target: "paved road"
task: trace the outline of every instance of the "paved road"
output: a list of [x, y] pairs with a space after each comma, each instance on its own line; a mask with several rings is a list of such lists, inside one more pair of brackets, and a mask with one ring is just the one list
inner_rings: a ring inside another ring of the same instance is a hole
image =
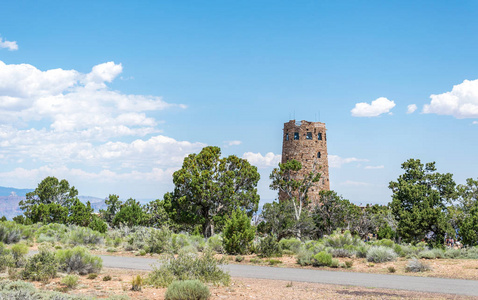
[[[244, 265], [240, 265], [231, 264], [222, 267], [226, 270], [234, 277], [258, 278], [265, 279], [294, 281], [320, 283], [369, 287], [394, 289], [451, 294], [478, 296], [478, 281], [470, 280], [447, 279], [437, 278], [430, 278], [410, 276], [372, 274], [368, 273], [342, 272], [293, 268], [284, 268]], [[101, 256], [104, 267], [143, 270], [152, 270], [151, 265], [158, 263], [156, 259], [152, 259], [136, 257], [127, 257]]]

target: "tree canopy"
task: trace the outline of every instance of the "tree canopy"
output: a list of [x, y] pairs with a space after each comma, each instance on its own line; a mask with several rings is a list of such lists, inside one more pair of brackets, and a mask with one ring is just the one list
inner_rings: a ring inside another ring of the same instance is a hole
[[191, 154], [185, 158], [181, 169], [173, 173], [173, 182], [175, 186], [173, 193], [168, 193], [164, 196], [165, 206], [174, 220], [179, 223], [193, 225], [202, 225], [203, 236], [209, 236], [214, 234], [215, 227], [222, 227], [233, 211], [240, 208], [245, 211], [249, 217], [258, 209], [259, 197], [256, 187], [260, 177], [256, 167], [250, 165], [248, 161], [233, 155], [221, 158], [221, 151], [219, 147], [210, 146], [204, 148], [197, 154]]
[[391, 209], [398, 223], [397, 230], [398, 235], [406, 242], [418, 242], [425, 239], [429, 239], [432, 244], [443, 244], [446, 233], [452, 231], [451, 227], [446, 217], [446, 204], [451, 202], [456, 196], [455, 184], [452, 174], [449, 173], [443, 174], [436, 172], [435, 162], [423, 164], [419, 159], [410, 159], [402, 164], [403, 174], [399, 176], [397, 181], [390, 182], [389, 187], [393, 192], [391, 205]]

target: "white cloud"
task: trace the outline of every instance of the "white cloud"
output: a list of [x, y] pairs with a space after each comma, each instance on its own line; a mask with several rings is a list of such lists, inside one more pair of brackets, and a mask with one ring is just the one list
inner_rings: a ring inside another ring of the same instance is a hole
[[365, 166], [364, 169], [384, 169], [384, 165], [379, 165], [377, 166]]
[[453, 86], [452, 91], [436, 95], [434, 94], [430, 95], [431, 100], [430, 104], [424, 105], [423, 110], [424, 113], [434, 113], [440, 115], [450, 115], [456, 118], [478, 118], [478, 79], [476, 80], [464, 80], [463, 83]]
[[348, 158], [344, 158], [340, 157], [337, 155], [328, 155], [328, 157], [329, 167], [334, 168], [340, 168], [342, 165], [354, 162], [366, 162], [369, 160], [367, 159], [361, 159], [353, 157]]
[[[54, 69], [42, 71], [29, 64], [6, 64], [0, 60], [0, 155], [2, 167], [0, 178], [4, 184], [11, 182], [10, 186], [34, 186], [45, 177], [51, 175], [83, 182], [86, 187], [97, 185], [98, 189], [103, 189], [96, 183], [105, 181], [123, 188], [127, 186], [137, 191], [141, 185], [141, 177], [153, 186], [147, 190], [154, 190], [154, 181], [160, 179], [170, 181], [172, 170], [179, 169], [185, 156], [194, 152], [198, 152], [206, 145], [198, 142], [179, 141], [160, 134], [161, 130], [157, 126], [162, 122], [156, 118], [157, 112], [172, 107], [186, 108], [187, 106], [167, 103], [160, 97], [143, 95], [132, 95], [110, 90], [107, 85], [122, 73], [122, 65], [109, 62], [94, 66], [91, 72], [84, 74], [75, 70]], [[8, 171], [8, 164], [16, 168]]]
[[229, 146], [236, 146], [242, 144], [242, 141], [236, 140], [232, 140], [234, 141], [226, 141], [225, 143]]
[[264, 157], [261, 153], [245, 152], [242, 157], [247, 160], [249, 161], [249, 163], [259, 168], [262, 168], [277, 167], [278, 163], [280, 163], [281, 159], [281, 155], [275, 154], [271, 152], [268, 152]]
[[85, 139], [104, 141], [114, 137], [129, 136], [142, 136], [153, 133], [158, 132], [156, 119], [148, 116], [148, 112], [157, 111], [174, 106], [185, 108], [185, 106], [166, 103], [159, 97], [154, 96], [134, 95], [123, 94], [117, 91], [110, 91], [105, 84], [112, 81], [122, 72], [122, 65], [109, 62], [94, 66], [89, 74], [83, 74], [75, 70], [54, 69], [42, 71], [29, 64], [8, 65], [0, 61], [0, 123], [11, 125], [16, 128], [27, 127], [30, 121], [49, 123], [47, 130], [51, 133], [60, 134], [66, 132], [71, 132], [75, 135], [80, 135]]
[[396, 106], [394, 102], [384, 97], [380, 97], [369, 104], [364, 102], [358, 103], [355, 106], [351, 111], [352, 116], [359, 117], [375, 117], [385, 113], [389, 113], [392, 108]]
[[16, 41], [7, 41], [6, 39], [4, 40], [1, 36], [0, 38], [0, 48], [4, 48], [9, 50], [12, 51], [18, 50], [18, 46]]
[[408, 105], [407, 108], [407, 114], [411, 114], [415, 112], [417, 109], [417, 105], [415, 104], [410, 104], [412, 105]]
[[478, 121], [473, 121], [472, 124], [474, 125], [478, 125]]

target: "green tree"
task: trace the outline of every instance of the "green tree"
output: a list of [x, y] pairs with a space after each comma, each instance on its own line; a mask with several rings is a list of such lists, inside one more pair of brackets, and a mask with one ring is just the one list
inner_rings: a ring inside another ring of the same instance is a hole
[[164, 198], [166, 206], [171, 217], [178, 223], [193, 226], [197, 224], [202, 226], [203, 236], [208, 237], [213, 235], [216, 227], [220, 229], [235, 209], [240, 209], [245, 211], [249, 217], [258, 209], [259, 197], [256, 187], [260, 177], [256, 167], [250, 165], [248, 161], [233, 155], [224, 158], [220, 158], [221, 152], [219, 147], [208, 146], [202, 149], [199, 154], [191, 154], [185, 158], [181, 169], [173, 173], [173, 180], [175, 187], [173, 194], [167, 193]]
[[106, 210], [100, 210], [101, 215], [107, 223], [111, 225], [115, 216], [119, 211], [123, 203], [119, 200], [119, 196], [114, 194], [110, 194], [108, 198], [104, 200], [107, 207]]
[[[283, 193], [290, 199], [294, 209], [294, 216], [297, 222], [299, 221], [302, 215], [303, 208], [308, 206], [309, 202], [308, 191], [315, 183], [319, 181], [321, 177], [321, 173], [317, 172], [314, 164], [314, 169], [303, 177], [298, 176], [298, 172], [302, 169], [302, 164], [296, 160], [290, 160], [285, 163], [280, 163], [278, 168], [274, 168], [270, 176], [272, 182], [269, 187], [273, 190], [277, 190]], [[301, 232], [297, 231], [297, 237], [301, 238]]]
[[36, 189], [32, 192], [27, 193], [25, 200], [20, 201], [19, 206], [23, 211], [26, 218], [30, 219], [34, 222], [66, 222], [71, 204], [78, 194], [78, 192], [75, 187], [71, 187], [67, 180], [64, 179], [60, 181], [55, 177], [50, 176], [43, 179]]
[[166, 209], [166, 202], [163, 200], [157, 199], [148, 203], [143, 207], [145, 214], [144, 219], [145, 217], [145, 225], [152, 227], [160, 228], [165, 225], [169, 227], [173, 226], [175, 224], [172, 224]]
[[246, 213], [240, 210], [235, 210], [232, 214], [231, 218], [227, 221], [224, 227], [223, 236], [223, 240], [224, 248], [228, 254], [248, 254], [254, 239], [256, 230], [251, 224], [251, 220]]
[[348, 200], [339, 195], [334, 191], [320, 191], [320, 204], [315, 206], [312, 211], [313, 218], [316, 224], [318, 231], [318, 237], [322, 237], [324, 235], [330, 235], [338, 228], [349, 228], [349, 224], [352, 217], [353, 204]]
[[462, 240], [463, 244], [473, 246], [478, 245], [478, 181], [468, 177], [466, 184], [457, 186], [458, 196], [458, 200], [456, 204], [449, 208], [449, 212], [451, 223], [457, 231]]
[[118, 226], [122, 224], [129, 226], [133, 226], [142, 225], [144, 221], [144, 214], [143, 209], [140, 203], [134, 199], [130, 198], [125, 203], [121, 205], [119, 212], [114, 217], [112, 222], [114, 226]]
[[456, 197], [455, 183], [450, 173], [443, 174], [436, 172], [435, 162], [422, 164], [419, 159], [410, 159], [402, 164], [403, 174], [399, 176], [397, 182], [391, 181], [388, 187], [393, 191], [392, 200], [390, 206], [393, 214], [397, 221], [397, 234], [407, 242], [418, 242], [430, 236], [430, 242], [434, 245], [443, 245], [444, 240], [446, 233], [451, 231], [451, 227], [446, 217], [446, 204]]
[[86, 205], [79, 200], [78, 198], [73, 198], [70, 207], [70, 214], [68, 218], [68, 223], [76, 225], [85, 227], [89, 226], [90, 223], [92, 219], [92, 214], [94, 210], [91, 207], [91, 205], [89, 201], [88, 201]]

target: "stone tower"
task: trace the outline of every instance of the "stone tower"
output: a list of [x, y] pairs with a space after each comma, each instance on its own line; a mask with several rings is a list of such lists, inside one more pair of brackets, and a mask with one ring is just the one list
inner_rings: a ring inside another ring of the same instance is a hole
[[[310, 122], [303, 120], [297, 123], [294, 119], [284, 124], [283, 135], [282, 163], [294, 159], [302, 163], [302, 169], [296, 176], [301, 177], [311, 172], [315, 167], [315, 171], [321, 173], [321, 179], [314, 186], [309, 189], [308, 195], [312, 203], [318, 203], [319, 199], [319, 191], [324, 190], [330, 190], [326, 132], [325, 123], [317, 122]], [[285, 200], [285, 194], [279, 193], [279, 200]]]

